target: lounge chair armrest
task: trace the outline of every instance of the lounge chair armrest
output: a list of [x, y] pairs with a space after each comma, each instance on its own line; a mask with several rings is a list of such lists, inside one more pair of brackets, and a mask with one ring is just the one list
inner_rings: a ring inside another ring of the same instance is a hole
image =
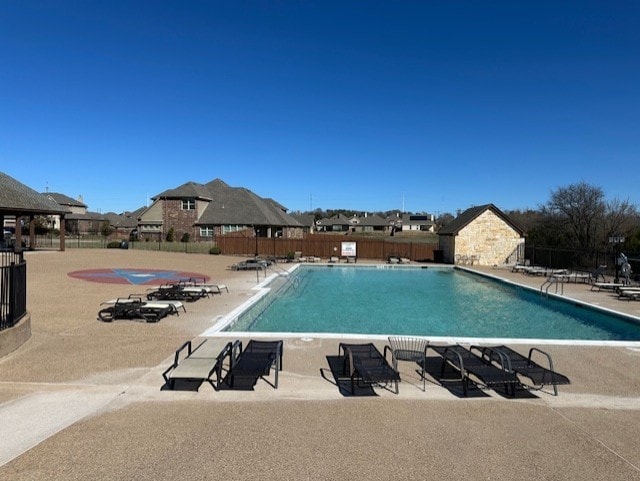
[[162, 374], [162, 375], [164, 379], [167, 384], [171, 381], [170, 380], [168, 376], [169, 373], [174, 370], [177, 366], [176, 364], [173, 364], [167, 368]]
[[446, 347], [442, 355], [443, 359], [443, 362], [449, 361], [455, 366], [456, 366], [461, 373], [463, 378], [465, 373], [464, 368], [464, 362], [461, 355], [457, 351], [450, 349]]
[[537, 352], [541, 354], [545, 357], [546, 357], [547, 361], [549, 367], [547, 368], [551, 371], [554, 371], [553, 364], [553, 362], [550, 355], [546, 352], [538, 348], [534, 347], [532, 347], [529, 351], [528, 358], [528, 362], [532, 364], [532, 357], [535, 352]]
[[222, 377], [224, 362], [226, 357], [229, 356], [230, 358], [230, 365], [231, 367], [232, 352], [234, 343], [228, 342], [218, 356], [218, 360], [215, 365], [213, 370], [209, 374], [209, 379], [214, 370], [216, 373], [216, 384], [215, 386], [211, 383], [215, 390], [219, 391], [223, 376]]
[[353, 374], [354, 370], [353, 355], [350, 349], [346, 347], [345, 343], [339, 343], [339, 357], [341, 353], [345, 358], [343, 369], [343, 374], [347, 374], [350, 376]]
[[177, 366], [179, 362], [180, 357], [180, 353], [185, 349], [187, 349], [187, 353], [185, 357], [187, 357], [191, 355], [192, 351], [192, 343], [190, 339], [189, 341], [185, 342], [175, 353], [174, 366]]
[[509, 372], [512, 372], [511, 360], [507, 354], [491, 347], [485, 346], [474, 346], [469, 347], [471, 351], [476, 350], [480, 352], [480, 357], [488, 363], [496, 362], [502, 370], [505, 370]]
[[187, 351], [187, 358], [191, 354], [192, 350], [191, 349], [191, 342], [190, 340], [186, 342], [175, 352], [173, 364], [166, 369], [162, 374], [163, 377], [168, 384], [169, 380], [168, 374], [173, 370], [179, 365], [180, 358], [180, 354], [186, 347]]
[[391, 359], [393, 360], [394, 356], [393, 350], [391, 346], [389, 345], [385, 345], [384, 350], [384, 357], [386, 361], [388, 351], [391, 355]]
[[233, 342], [228, 354], [230, 357], [230, 367], [232, 370], [243, 351], [243, 347], [242, 342], [243, 341], [237, 340]]

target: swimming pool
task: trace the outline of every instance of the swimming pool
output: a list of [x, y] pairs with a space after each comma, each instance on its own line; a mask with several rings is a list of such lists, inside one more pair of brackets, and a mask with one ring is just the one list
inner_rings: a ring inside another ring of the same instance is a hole
[[274, 281], [272, 291], [240, 316], [227, 330], [253, 332], [329, 333], [383, 335], [411, 335], [447, 337], [636, 341], [640, 340], [640, 325], [627, 318], [589, 308], [553, 297], [543, 297], [537, 292], [453, 268], [389, 268], [385, 266], [358, 267], [348, 266], [302, 266], [288, 277], [279, 277]]

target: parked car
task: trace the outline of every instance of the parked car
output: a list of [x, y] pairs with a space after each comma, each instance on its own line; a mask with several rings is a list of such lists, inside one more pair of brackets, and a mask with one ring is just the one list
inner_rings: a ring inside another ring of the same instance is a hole
[[[13, 249], [15, 245], [15, 228], [11, 227], [4, 227], [2, 236], [0, 239], [0, 249], [4, 250]], [[25, 241], [22, 241], [22, 246], [24, 247], [26, 246]]]
[[271, 263], [270, 261], [263, 259], [255, 258], [257, 259], [250, 259], [237, 263], [232, 266], [232, 270], [259, 270], [266, 269]]

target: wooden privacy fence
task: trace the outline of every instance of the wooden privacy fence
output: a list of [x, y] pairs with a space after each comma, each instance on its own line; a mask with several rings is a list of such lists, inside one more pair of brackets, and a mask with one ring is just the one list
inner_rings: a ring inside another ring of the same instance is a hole
[[323, 258], [328, 258], [332, 256], [341, 256], [341, 250], [342, 242], [356, 242], [356, 253], [359, 258], [387, 260], [389, 256], [406, 257], [414, 261], [433, 261], [437, 245], [424, 243], [387, 241], [382, 239], [366, 239], [347, 236], [330, 236], [317, 234], [298, 239], [266, 238], [256, 237], [216, 237], [216, 243], [223, 253], [229, 255], [252, 255], [257, 254], [261, 256], [284, 257], [292, 255], [297, 252], [304, 256], [315, 256]]

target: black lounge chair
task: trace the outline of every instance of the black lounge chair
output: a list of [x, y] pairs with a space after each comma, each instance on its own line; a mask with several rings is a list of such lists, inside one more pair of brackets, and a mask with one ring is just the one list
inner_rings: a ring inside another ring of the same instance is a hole
[[[503, 354], [495, 349], [472, 346], [468, 349], [460, 345], [438, 346], [430, 345], [442, 358], [442, 364], [440, 376], [440, 381], [462, 381], [464, 396], [468, 395], [468, 385], [471, 375], [481, 384], [491, 389], [501, 385], [504, 389], [505, 393], [515, 396], [515, 390], [518, 380], [516, 374], [505, 366], [506, 362]], [[447, 366], [453, 367], [459, 376], [452, 379], [445, 378], [445, 371]]]
[[[214, 389], [218, 390], [222, 377], [223, 362], [226, 355], [231, 349], [233, 343], [216, 340], [206, 339], [194, 349], [192, 349], [192, 342], [188, 341], [184, 344], [176, 351], [173, 364], [163, 373], [163, 377], [167, 385], [170, 389], [174, 388], [176, 380], [191, 381], [206, 381], [210, 383]], [[216, 385], [211, 379], [214, 374], [216, 374]]]
[[[145, 300], [147, 296], [144, 294], [130, 294], [127, 299], [130, 299], [135, 301], [146, 302], [149, 304], [158, 306], [165, 305], [169, 305], [171, 310], [169, 314], [179, 316], [180, 311], [186, 313], [186, 309], [185, 305], [182, 301], [178, 300]], [[116, 302], [116, 300], [112, 300], [106, 301], [102, 304], [112, 304]], [[117, 298], [122, 302], [124, 301], [124, 298]]]
[[146, 296], [148, 300], [168, 300], [195, 301], [205, 297], [209, 297], [209, 293], [206, 288], [199, 286], [186, 286], [180, 283], [173, 283], [171, 284], [166, 284], [150, 290], [147, 292]]
[[187, 279], [181, 279], [178, 284], [188, 287], [194, 287], [201, 288], [205, 289], [208, 294], [222, 294], [222, 290], [225, 290], [228, 294], [229, 290], [226, 284], [207, 283], [206, 278], [200, 278], [192, 277]]
[[[553, 386], [554, 395], [558, 395], [557, 385], [565, 385], [570, 384], [570, 380], [564, 375], [554, 371], [553, 363], [550, 355], [544, 351], [537, 348], [531, 348], [527, 357], [505, 345], [492, 347], [491, 349], [501, 352], [505, 357], [506, 364], [508, 369], [530, 380], [532, 384], [526, 384], [527, 389], [539, 390], [543, 389], [547, 384]], [[546, 367], [533, 360], [532, 357], [535, 352], [546, 358]]]
[[391, 352], [390, 346], [385, 346], [384, 351], [384, 355], [377, 349], [373, 343], [355, 344], [339, 343], [339, 355], [342, 353], [344, 360], [343, 374], [348, 376], [351, 380], [351, 392], [355, 392], [356, 383], [361, 383], [367, 385], [380, 385], [385, 386], [390, 383], [395, 383], [395, 393], [398, 394], [399, 390], [398, 384], [401, 380], [398, 372], [389, 363], [386, 358], [387, 352]]
[[177, 310], [175, 306], [169, 303], [161, 303], [143, 301], [141, 298], [130, 298], [117, 299], [112, 303], [98, 312], [98, 318], [104, 322], [111, 322], [117, 319], [140, 319], [149, 322], [157, 322], [170, 314], [176, 314]]
[[230, 388], [234, 387], [236, 378], [251, 378], [256, 379], [261, 378], [266, 381], [265, 376], [269, 375], [272, 367], [275, 367], [275, 375], [273, 387], [277, 390], [278, 384], [278, 373], [282, 370], [283, 344], [283, 340], [273, 341], [264, 341], [250, 340], [244, 349], [241, 341], [234, 342], [229, 352], [230, 360], [230, 369], [228, 375]]

